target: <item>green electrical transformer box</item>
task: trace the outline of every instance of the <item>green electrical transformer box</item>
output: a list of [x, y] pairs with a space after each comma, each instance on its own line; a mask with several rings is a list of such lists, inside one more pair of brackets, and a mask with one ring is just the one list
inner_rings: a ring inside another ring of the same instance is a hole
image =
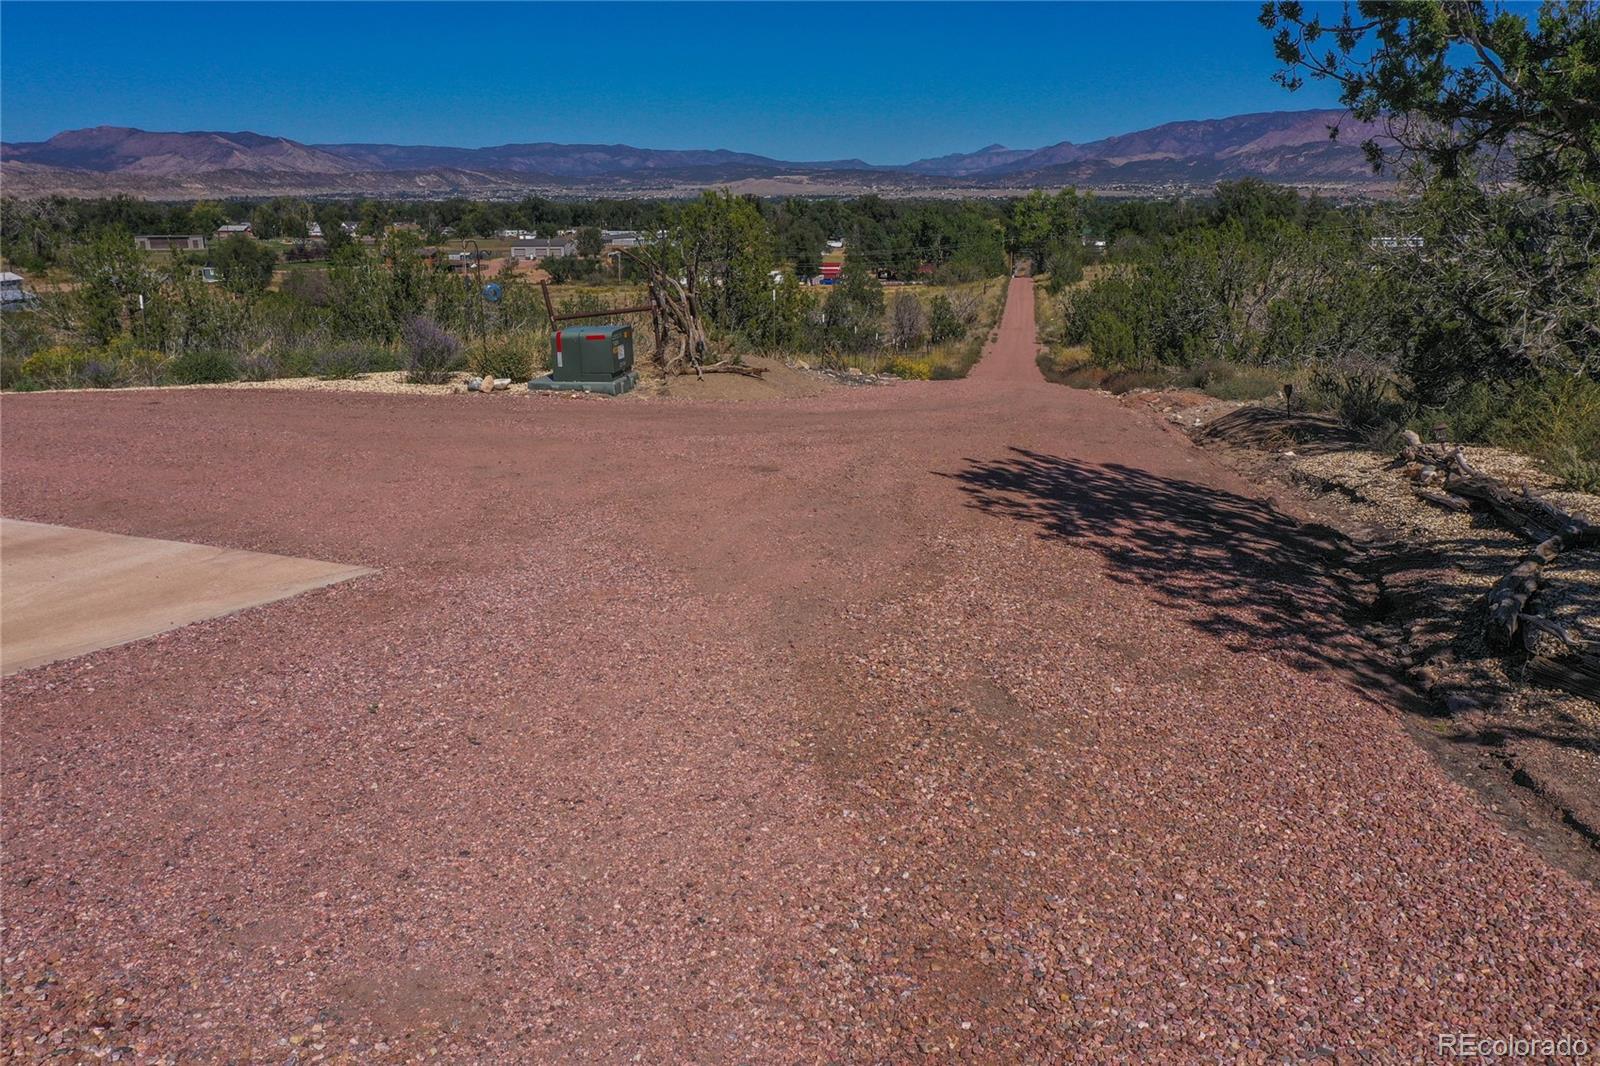
[[622, 324], [565, 327], [555, 332], [552, 339], [551, 373], [528, 383], [531, 390], [579, 390], [619, 395], [632, 389], [639, 379], [634, 371], [634, 346], [632, 326]]
[[605, 382], [633, 370], [633, 342], [632, 327], [624, 324], [615, 325], [577, 326], [563, 328], [554, 334], [550, 377], [558, 380]]

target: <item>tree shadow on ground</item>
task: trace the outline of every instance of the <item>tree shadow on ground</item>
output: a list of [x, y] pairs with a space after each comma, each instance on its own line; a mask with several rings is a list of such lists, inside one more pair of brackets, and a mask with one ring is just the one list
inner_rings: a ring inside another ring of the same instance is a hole
[[1372, 616], [1378, 587], [1350, 568], [1359, 564], [1355, 547], [1338, 530], [1300, 522], [1261, 500], [1115, 463], [1099, 465], [1013, 447], [1005, 459], [967, 460], [968, 466], [953, 475], [977, 510], [1037, 525], [1043, 535], [1101, 554], [1113, 580], [1139, 586], [1163, 606], [1178, 609], [1190, 625], [1220, 638], [1229, 648], [1270, 653], [1300, 668], [1335, 672], [1368, 692], [1390, 698], [1406, 695], [1391, 658], [1352, 630], [1352, 623]]
[[1361, 446], [1361, 437], [1335, 418], [1308, 412], [1288, 412], [1264, 405], [1248, 405], [1211, 421], [1195, 433], [1198, 440], [1221, 441], [1237, 446], [1273, 451], [1294, 450], [1303, 456], [1327, 454]]

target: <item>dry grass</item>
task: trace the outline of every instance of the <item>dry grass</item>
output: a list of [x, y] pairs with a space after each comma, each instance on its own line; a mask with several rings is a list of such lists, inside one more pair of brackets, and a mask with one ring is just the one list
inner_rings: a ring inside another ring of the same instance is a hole
[[927, 306], [942, 295], [954, 301], [976, 295], [979, 305], [978, 315], [967, 336], [959, 340], [906, 351], [887, 349], [857, 354], [842, 354], [831, 360], [845, 367], [855, 367], [872, 374], [882, 373], [893, 364], [914, 368], [907, 376], [947, 379], [964, 377], [981, 355], [983, 347], [996, 326], [1002, 313], [1009, 279], [1003, 277], [974, 282], [949, 284], [905, 285], [886, 287], [885, 337], [889, 332], [889, 303], [903, 292], [913, 295]]

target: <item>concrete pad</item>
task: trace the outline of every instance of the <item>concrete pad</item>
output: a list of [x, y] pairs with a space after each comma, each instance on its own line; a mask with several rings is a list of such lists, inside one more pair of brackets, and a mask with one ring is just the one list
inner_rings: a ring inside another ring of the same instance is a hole
[[548, 375], [530, 380], [528, 384], [529, 391], [582, 391], [607, 395], [618, 396], [632, 390], [639, 382], [639, 374], [633, 370], [606, 381], [577, 381], [557, 380]]
[[370, 573], [370, 569], [306, 559], [130, 536], [0, 518], [0, 672], [7, 675], [39, 665], [128, 642]]

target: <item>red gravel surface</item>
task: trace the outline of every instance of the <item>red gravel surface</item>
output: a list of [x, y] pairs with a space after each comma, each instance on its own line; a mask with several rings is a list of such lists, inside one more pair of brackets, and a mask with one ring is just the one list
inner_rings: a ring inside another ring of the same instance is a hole
[[1182, 438], [1097, 396], [1046, 385], [1035, 373], [1031, 282], [1017, 280], [997, 342], [969, 380], [854, 389], [777, 403], [384, 397], [216, 390], [7, 397], [3, 417], [6, 516], [374, 566], [377, 575], [4, 679], [4, 1046], [15, 1059], [116, 1048], [137, 1061], [908, 1061], [1428, 1061], [1440, 1032], [1586, 1037], [1600, 1045], [1600, 899], [1510, 837], [1408, 739], [1380, 669], [1345, 632], [1329, 539], [1289, 518]]

